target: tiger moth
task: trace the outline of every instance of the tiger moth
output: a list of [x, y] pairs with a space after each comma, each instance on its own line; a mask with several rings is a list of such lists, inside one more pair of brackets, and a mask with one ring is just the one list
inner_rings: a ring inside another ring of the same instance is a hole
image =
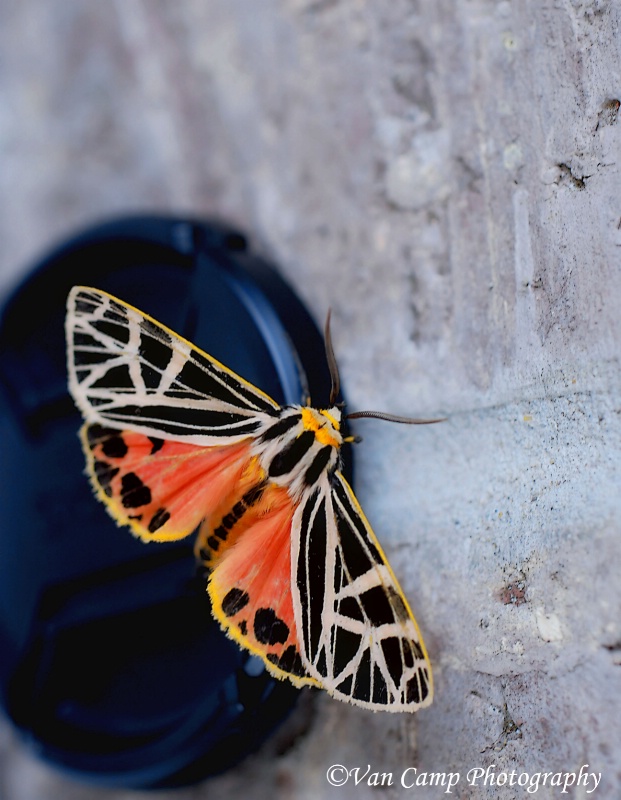
[[[214, 615], [225, 632], [242, 647], [261, 658], [270, 674], [298, 685], [320, 686], [337, 699], [376, 711], [410, 712], [431, 704], [433, 693], [431, 666], [416, 620], [380, 545], [340, 468], [342, 444], [354, 440], [341, 434], [342, 405], [336, 404], [338, 373], [326, 324], [326, 350], [334, 384], [329, 407], [321, 409], [306, 405], [281, 405], [230, 369], [148, 315], [101, 290], [76, 285], [68, 296], [66, 323], [69, 389], [85, 421], [79, 433], [93, 490], [119, 525], [125, 525], [144, 542], [178, 540], [199, 529], [194, 551], [208, 573], [207, 587]], [[359, 411], [347, 417], [378, 416], [402, 422], [425, 422]]]

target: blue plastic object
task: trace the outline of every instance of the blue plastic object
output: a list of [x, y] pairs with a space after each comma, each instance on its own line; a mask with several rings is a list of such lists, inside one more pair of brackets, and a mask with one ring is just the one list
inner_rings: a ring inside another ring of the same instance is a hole
[[63, 322], [67, 292], [76, 283], [100, 288], [141, 309], [210, 353], [282, 403], [300, 402], [306, 383], [316, 404], [326, 404], [330, 387], [322, 337], [299, 300], [272, 267], [248, 251], [244, 236], [227, 227], [198, 220], [149, 216], [116, 220], [85, 231], [50, 254], [2, 306], [0, 332], [0, 703], [39, 755], [81, 777], [107, 785], [146, 788], [187, 784], [228, 768], [255, 749], [288, 714], [299, 694], [291, 685], [271, 679], [260, 661], [237, 648], [212, 618], [204, 583], [197, 577], [191, 540], [167, 545], [144, 545], [115, 525], [90, 490], [77, 433], [82, 421], [67, 392]]

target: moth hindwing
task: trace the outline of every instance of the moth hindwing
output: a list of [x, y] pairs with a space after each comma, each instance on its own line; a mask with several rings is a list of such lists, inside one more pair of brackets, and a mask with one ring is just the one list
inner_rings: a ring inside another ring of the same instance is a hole
[[85, 420], [80, 436], [92, 485], [114, 519], [146, 542], [180, 539], [198, 529], [195, 552], [207, 571], [213, 614], [229, 636], [262, 659], [271, 674], [297, 684], [320, 686], [339, 699], [373, 710], [413, 711], [432, 702], [431, 667], [417, 624], [384, 554], [349, 485], [340, 472], [341, 412], [338, 406], [322, 409], [293, 405], [283, 407], [209, 355], [142, 312], [100, 290], [75, 286], [69, 295], [66, 323], [69, 389]]

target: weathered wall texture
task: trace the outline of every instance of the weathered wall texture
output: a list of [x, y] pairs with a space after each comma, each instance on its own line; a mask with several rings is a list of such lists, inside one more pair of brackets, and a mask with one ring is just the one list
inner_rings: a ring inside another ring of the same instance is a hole
[[[87, 2], [80, 0], [4, 0], [0, 6], [1, 97], [0, 280], [7, 286], [27, 261], [58, 236], [105, 213], [144, 208], [187, 209], [236, 221], [275, 258], [320, 319], [331, 304], [336, 347], [351, 405], [422, 415], [448, 414], [445, 424], [415, 430], [361, 421], [357, 490], [420, 620], [435, 668], [437, 701], [417, 716], [371, 715], [318, 696], [307, 731], [279, 756], [274, 744], [232, 773], [195, 789], [161, 795], [167, 798], [339, 798], [443, 796], [438, 787], [407, 790], [397, 785], [404, 768], [462, 774], [453, 796], [476, 798], [527, 798], [525, 787], [468, 786], [465, 773], [478, 766], [525, 773], [573, 771], [584, 765], [603, 776], [593, 796], [605, 800], [621, 795], [621, 210], [621, 2], [617, 0], [390, 0], [212, 0]], [[125, 799], [136, 795], [74, 786], [32, 759], [5, 729], [2, 740], [0, 794], [4, 800]], [[338, 790], [327, 785], [326, 770], [333, 763], [393, 773], [395, 786], [378, 791], [350, 781]], [[543, 787], [537, 798], [559, 797], [560, 788]], [[566, 796], [586, 798], [584, 786]]]

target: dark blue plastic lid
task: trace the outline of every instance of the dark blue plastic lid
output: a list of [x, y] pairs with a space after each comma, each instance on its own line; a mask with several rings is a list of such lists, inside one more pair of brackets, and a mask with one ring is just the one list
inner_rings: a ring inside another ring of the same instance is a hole
[[300, 301], [272, 267], [248, 251], [243, 235], [221, 225], [195, 220], [150, 216], [116, 220], [85, 231], [50, 254], [2, 306], [0, 333], [0, 517], [0, 703], [40, 756], [84, 778], [118, 787], [153, 788], [190, 783], [228, 768], [255, 749], [289, 712], [299, 695], [292, 685], [269, 677], [260, 660], [240, 650], [213, 621], [204, 582], [197, 577], [191, 539], [179, 543], [144, 545], [116, 526], [90, 490], [77, 433], [82, 421], [67, 391], [64, 332], [65, 301], [74, 284], [98, 287], [141, 309], [207, 351], [282, 403], [300, 402], [307, 386], [316, 404], [326, 404], [330, 388], [322, 337]]

